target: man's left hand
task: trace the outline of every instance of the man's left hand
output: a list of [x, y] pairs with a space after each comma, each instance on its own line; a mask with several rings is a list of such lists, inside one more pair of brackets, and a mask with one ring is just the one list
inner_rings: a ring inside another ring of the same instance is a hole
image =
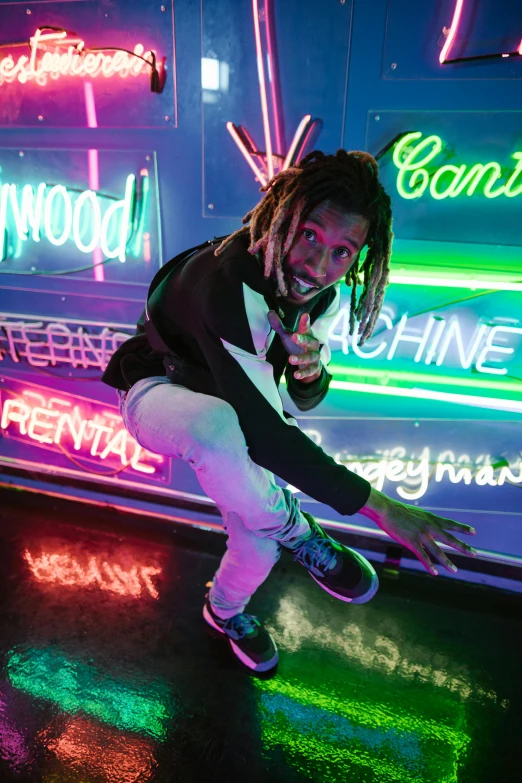
[[297, 331], [293, 332], [285, 327], [275, 311], [269, 311], [268, 318], [271, 327], [280, 337], [284, 347], [289, 354], [289, 361], [296, 369], [292, 376], [305, 383], [311, 383], [321, 376], [322, 369], [320, 354], [320, 343], [311, 331], [309, 314], [305, 313], [300, 316]]

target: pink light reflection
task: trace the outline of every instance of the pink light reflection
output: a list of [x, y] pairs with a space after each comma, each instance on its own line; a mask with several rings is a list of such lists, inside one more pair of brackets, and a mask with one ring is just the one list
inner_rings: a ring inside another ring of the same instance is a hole
[[[47, 743], [47, 749], [55, 754], [62, 763], [76, 770], [80, 769], [105, 780], [121, 783], [144, 783], [151, 778], [157, 766], [154, 754], [154, 746], [150, 740], [130, 735], [79, 716], [71, 718], [66, 724], [65, 729], [60, 736], [51, 738]], [[40, 739], [48, 739], [43, 732]]]
[[[93, 128], [98, 128], [93, 88], [92, 82], [86, 80], [84, 87], [87, 121], [88, 127]], [[89, 188], [95, 192], [99, 191], [99, 158], [97, 149], [90, 149], [88, 152], [88, 166]], [[104, 269], [102, 263], [102, 253], [101, 249], [98, 245], [93, 251], [94, 271], [94, 277], [96, 281], [104, 282]]]

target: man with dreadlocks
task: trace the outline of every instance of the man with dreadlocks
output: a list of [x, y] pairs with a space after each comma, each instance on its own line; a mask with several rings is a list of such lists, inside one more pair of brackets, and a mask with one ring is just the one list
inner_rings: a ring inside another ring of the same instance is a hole
[[[290, 396], [300, 410], [310, 410], [326, 396], [331, 376], [326, 369], [330, 355], [327, 343], [328, 328], [339, 309], [341, 281], [351, 286], [350, 332], [358, 325], [361, 346], [371, 335], [382, 304], [388, 278], [392, 236], [390, 200], [379, 182], [376, 161], [367, 153], [339, 151], [334, 155], [312, 152], [297, 165], [276, 174], [263, 189], [267, 194], [243, 220], [244, 226], [218, 244], [210, 242], [181, 254], [161, 269], [152, 282], [146, 306], [135, 334], [113, 356], [102, 380], [119, 390], [121, 414], [127, 430], [148, 450], [187, 461], [195, 471], [202, 489], [218, 505], [228, 537], [226, 550], [202, 610], [207, 623], [228, 638], [235, 655], [253, 671], [267, 671], [275, 666], [279, 657], [274, 639], [256, 617], [244, 612], [249, 599], [269, 573], [284, 547], [324, 590], [343, 601], [363, 604], [375, 594], [379, 579], [367, 559], [328, 536], [312, 516], [302, 511], [292, 492], [275, 484], [274, 475], [344, 515], [365, 514], [397, 541], [412, 550], [430, 573], [437, 574], [432, 558], [451, 571], [456, 570], [434, 539], [469, 555], [476, 552], [447, 531], [474, 533], [472, 528], [391, 499], [371, 487], [366, 480], [337, 463], [299, 429], [295, 420], [284, 412], [277, 387], [284, 372]], [[357, 284], [362, 273], [363, 291], [357, 301]], [[362, 263], [359, 256], [366, 245], [368, 250]]]

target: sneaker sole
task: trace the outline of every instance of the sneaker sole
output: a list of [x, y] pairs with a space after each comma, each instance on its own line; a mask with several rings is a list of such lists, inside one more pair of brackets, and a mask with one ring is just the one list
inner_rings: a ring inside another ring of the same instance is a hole
[[234, 653], [238, 659], [250, 669], [259, 672], [264, 672], [274, 668], [277, 664], [279, 659], [278, 654], [278, 650], [274, 640], [272, 639], [276, 653], [274, 657], [270, 661], [258, 664], [253, 661], [235, 644], [231, 638], [227, 636], [226, 632], [216, 624], [205, 605], [203, 608], [203, 616], [206, 622], [214, 629], [223, 635], [227, 637]]
[[349, 602], [357, 604], [362, 604], [371, 600], [379, 588], [379, 581], [378, 576], [373, 567], [362, 555], [351, 549], [347, 548], [355, 557], [359, 563], [366, 571], [370, 570], [372, 579], [369, 589], [361, 595], [354, 598], [343, 596], [333, 591], [327, 587], [320, 581], [309, 571], [309, 574], [320, 587], [334, 597], [344, 602]]

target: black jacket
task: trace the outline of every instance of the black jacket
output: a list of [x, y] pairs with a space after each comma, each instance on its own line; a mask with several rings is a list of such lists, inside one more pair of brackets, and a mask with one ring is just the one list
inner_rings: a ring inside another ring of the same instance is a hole
[[[193, 252], [176, 257], [157, 274], [149, 290], [148, 313], [153, 324], [152, 335], [159, 336], [159, 344], [147, 333], [145, 310], [138, 323], [136, 335], [125, 342], [112, 357], [103, 376], [103, 382], [120, 389], [128, 389], [140, 378], [167, 374], [173, 381], [195, 391], [216, 396], [226, 401], [235, 409], [253, 460], [318, 501], [328, 504], [342, 514], [353, 514], [366, 503], [371, 489], [369, 482], [337, 463], [299, 429], [294, 419], [284, 412], [278, 386], [284, 372], [289, 393], [300, 410], [308, 410], [318, 404], [326, 395], [331, 377], [325, 368], [317, 381], [307, 384], [295, 380], [286, 350], [268, 323], [267, 312], [275, 309], [286, 327], [295, 329], [300, 315], [308, 310], [313, 331], [321, 342], [323, 364], [327, 364], [330, 354], [327, 342], [328, 326], [339, 310], [339, 290], [335, 287], [328, 288], [304, 306], [293, 305], [276, 298], [274, 282], [264, 278], [262, 262], [247, 252], [247, 239], [240, 235], [218, 258], [213, 254], [217, 243], [209, 243]], [[151, 346], [168, 348], [168, 353]]]

